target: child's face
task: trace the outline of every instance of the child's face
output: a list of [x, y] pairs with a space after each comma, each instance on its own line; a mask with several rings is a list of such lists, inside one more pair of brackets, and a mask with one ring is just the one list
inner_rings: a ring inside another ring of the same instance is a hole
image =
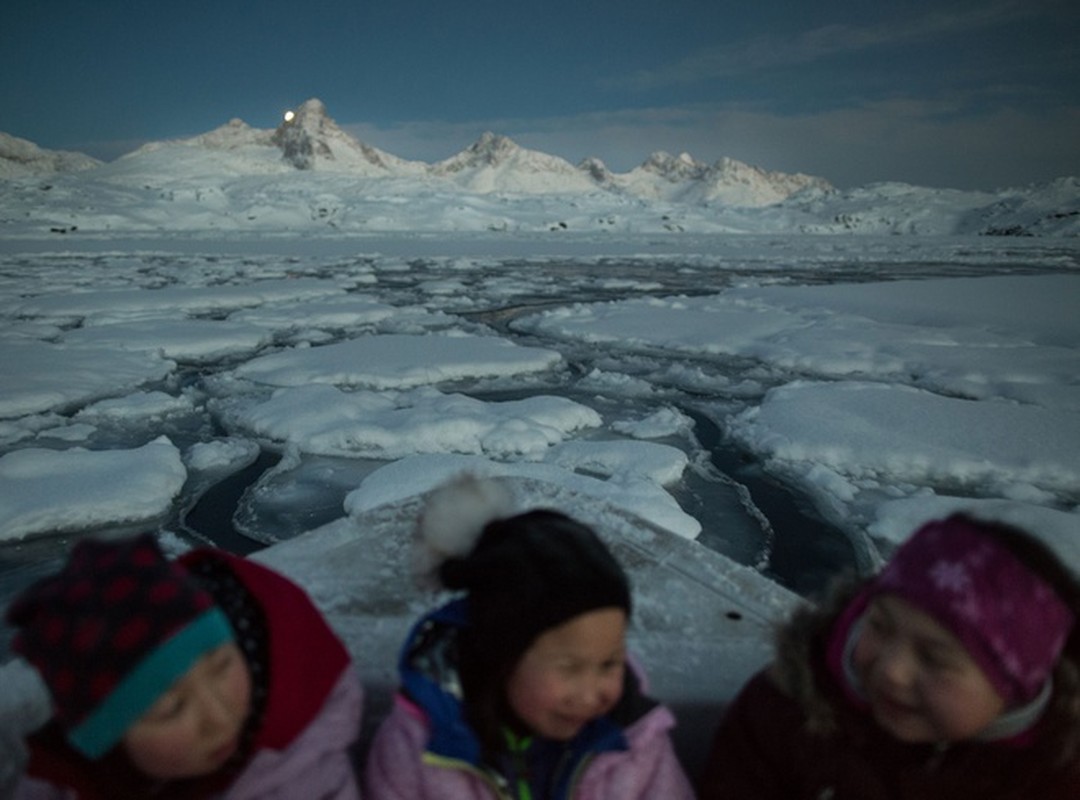
[[905, 601], [890, 595], [882, 595], [870, 603], [862, 633], [853, 653], [854, 667], [868, 697], [872, 713], [878, 724], [898, 739], [907, 742], [935, 743], [967, 739], [976, 735], [1004, 711], [1005, 703], [959, 641], [931, 617]]
[[508, 681], [507, 698], [511, 708], [533, 733], [549, 739], [564, 741], [574, 737], [587, 722], [610, 711], [621, 697], [625, 664], [625, 638], [627, 619], [624, 611], [617, 608], [606, 608], [582, 614], [541, 634], [520, 659]]
[[146, 775], [162, 780], [195, 777], [210, 774], [220, 768], [237, 749], [242, 727], [248, 715], [251, 701], [251, 676], [244, 657], [236, 644], [228, 643], [207, 653], [182, 677], [138, 720], [128, 730], [123, 741], [132, 762]]

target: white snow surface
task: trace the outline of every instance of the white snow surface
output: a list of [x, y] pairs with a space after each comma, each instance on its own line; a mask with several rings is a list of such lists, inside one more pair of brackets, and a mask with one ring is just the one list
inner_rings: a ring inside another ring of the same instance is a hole
[[[187, 476], [179, 450], [163, 437], [141, 447], [130, 450], [91, 451], [76, 447], [61, 451], [41, 448], [22, 448], [0, 457], [0, 483], [3, 487], [0, 522], [6, 538], [18, 539], [45, 529], [57, 534], [131, 522], [150, 523], [168, 512]], [[47, 505], [40, 502], [45, 495], [52, 498]]]
[[825, 177], [775, 172], [726, 157], [708, 165], [687, 154], [653, 153], [629, 173], [612, 174], [596, 156], [576, 166], [559, 157], [521, 147], [507, 137], [488, 132], [462, 151], [434, 164], [404, 160], [355, 139], [336, 124], [321, 101], [311, 98], [275, 130], [256, 130], [236, 118], [215, 130], [185, 140], [153, 142], [108, 164], [43, 150], [28, 142], [0, 133], [0, 230], [8, 237], [30, 238], [53, 234], [102, 237], [155, 235], [166, 230], [201, 237], [235, 234], [271, 236], [468, 231], [514, 233], [752, 233], [974, 234], [1080, 236], [1080, 176], [1063, 176], [1049, 183], [984, 191], [963, 191], [884, 183], [837, 191]]
[[238, 376], [274, 386], [296, 386], [319, 384], [368, 387], [377, 389], [408, 388], [471, 377], [505, 376], [556, 368], [562, 359], [558, 352], [520, 347], [502, 338], [438, 334], [423, 336], [388, 334], [360, 338], [317, 348], [303, 348], [256, 358], [237, 368]]
[[[474, 287], [450, 296], [467, 308], [478, 299], [536, 292], [548, 279], [513, 286], [489, 258], [452, 258], [428, 264], [446, 278], [421, 282], [428, 301], [396, 304], [368, 278], [409, 269], [394, 257], [361, 259], [355, 269], [324, 275], [334, 259], [316, 259], [306, 268], [271, 258], [262, 281], [250, 257], [212, 262], [230, 285], [208, 285], [208, 267], [179, 269], [171, 286], [139, 285], [147, 257], [102, 257], [115, 287], [91, 291], [75, 272], [83, 261], [74, 255], [44, 259], [51, 266], [14, 284], [1, 299], [4, 381], [0, 390], [0, 538], [12, 541], [73, 529], [80, 502], [92, 506], [85, 528], [162, 518], [175, 498], [187, 463], [212, 472], [214, 452], [156, 437], [124, 448], [102, 444], [118, 426], [147, 427], [212, 411], [234, 436], [295, 455], [339, 457], [373, 463], [341, 510], [371, 506], [365, 492], [397, 501], [431, 487], [424, 458], [460, 459], [472, 469], [533, 477], [571, 485], [690, 538], [700, 533], [699, 523], [672, 499], [691, 462], [686, 449], [641, 439], [686, 436], [693, 423], [669, 406], [642, 418], [609, 418], [561, 389], [576, 380], [585, 392], [649, 399], [674, 384], [739, 402], [710, 409], [732, 440], [760, 459], [769, 471], [807, 492], [825, 518], [850, 532], [868, 529], [881, 544], [897, 540], [905, 531], [887, 523], [889, 502], [931, 494], [967, 497], [969, 505], [1004, 500], [1076, 521], [1080, 481], [1080, 276], [1069, 272], [801, 286], [754, 282], [703, 295], [642, 296], [604, 302], [574, 303], [515, 316], [509, 332], [547, 342], [540, 348], [445, 312], [447, 286]], [[560, 348], [610, 351], [614, 360], [575, 379]], [[620, 352], [630, 365], [636, 353], [667, 354], [662, 374], [642, 378], [617, 365]], [[700, 367], [711, 359], [741, 359], [762, 365], [737, 382]], [[456, 389], [532, 385], [527, 397], [484, 399]], [[182, 382], [184, 370], [211, 369], [200, 389]], [[619, 283], [651, 291], [650, 281]]]
[[[639, 603], [632, 643], [652, 673], [654, 690], [680, 712], [679, 748], [689, 764], [698, 763], [720, 706], [769, 655], [768, 628], [797, 598], [759, 572], [760, 552], [736, 561], [701, 544], [707, 529], [737, 527], [694, 496], [721, 494], [738, 480], [719, 478], [700, 442], [694, 414], [715, 421], [725, 439], [774, 478], [803, 493], [822, 517], [878, 560], [923, 521], [960, 508], [1027, 527], [1048, 542], [1075, 570], [1080, 566], [1080, 248], [1070, 241], [1015, 240], [1009, 250], [977, 237], [702, 237], [691, 240], [629, 238], [620, 250], [593, 236], [573, 240], [567, 253], [526, 236], [510, 241], [481, 237], [381, 240], [382, 253], [360, 239], [345, 246], [298, 239], [287, 246], [229, 240], [208, 254], [205, 242], [174, 238], [153, 249], [92, 246], [57, 251], [4, 240], [0, 257], [0, 548], [22, 583], [43, 573], [77, 537], [153, 528], [172, 552], [193, 546], [186, 516], [213, 487], [270, 452], [282, 458], [252, 483], [237, 509], [236, 528], [271, 546], [255, 555], [304, 584], [348, 642], [372, 693], [367, 725], [377, 724], [392, 687], [394, 654], [408, 623], [434, 600], [408, 585], [404, 560], [422, 494], [464, 470], [509, 482], [522, 504], [559, 507], [596, 525], [630, 569]], [[13, 662], [0, 668], [14, 679], [0, 690], [0, 730], [27, 723], [28, 684]], [[0, 600], [19, 588], [0, 574]]]

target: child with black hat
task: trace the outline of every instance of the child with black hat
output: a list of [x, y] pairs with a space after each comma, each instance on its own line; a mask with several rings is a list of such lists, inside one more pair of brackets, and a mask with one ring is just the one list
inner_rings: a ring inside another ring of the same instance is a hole
[[591, 528], [550, 509], [514, 514], [512, 497], [502, 483], [465, 476], [437, 490], [428, 500], [418, 526], [417, 575], [423, 583], [464, 593], [423, 617], [408, 635], [399, 662], [401, 686], [390, 715], [379, 728], [367, 760], [364, 796], [373, 800], [633, 800], [640, 797], [688, 800], [694, 796], [668, 738], [675, 721], [670, 711], [644, 695], [643, 673], [627, 660], [625, 636], [631, 610], [630, 588], [624, 572]]
[[346, 651], [305, 593], [288, 579], [250, 560], [212, 549], [197, 549], [174, 561], [165, 556], [151, 534], [115, 541], [81, 541], [60, 572], [27, 588], [9, 607], [6, 618], [17, 629], [13, 646], [41, 676], [53, 703], [50, 722], [29, 737], [29, 765], [14, 794], [17, 799], [95, 800], [219, 798], [237, 800], [296, 797], [347, 800], [360, 797], [348, 751], [358, 732], [362, 699], [358, 675]]

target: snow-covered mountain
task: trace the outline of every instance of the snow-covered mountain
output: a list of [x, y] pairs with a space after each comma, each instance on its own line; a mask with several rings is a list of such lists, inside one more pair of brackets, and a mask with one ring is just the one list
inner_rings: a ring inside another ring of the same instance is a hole
[[664, 153], [654, 153], [642, 166], [624, 175], [611, 174], [596, 158], [578, 167], [556, 156], [521, 147], [507, 137], [488, 132], [460, 153], [433, 164], [402, 159], [355, 139], [336, 124], [320, 100], [311, 98], [290, 113], [275, 130], [256, 130], [237, 118], [217, 129], [192, 138], [150, 143], [119, 159], [123, 168], [111, 170], [115, 174], [165, 175], [168, 171], [160, 155], [191, 163], [194, 152], [212, 151], [212, 168], [230, 175], [284, 173], [294, 170], [335, 173], [374, 178], [425, 178], [444, 188], [447, 181], [471, 193], [542, 194], [568, 194], [614, 191], [653, 200], [662, 199], [680, 203], [718, 199], [730, 205], [757, 206], [773, 204], [808, 186], [829, 187], [824, 179], [766, 171], [728, 158], [708, 167], [685, 154], [676, 159]]
[[988, 192], [944, 190], [886, 182], [839, 192], [821, 177], [773, 172], [728, 158], [707, 165], [686, 154], [653, 153], [637, 169], [615, 174], [597, 157], [574, 165], [559, 157], [519, 146], [509, 138], [488, 132], [455, 156], [432, 164], [402, 159], [357, 140], [338, 126], [320, 101], [312, 98], [290, 113], [275, 130], [258, 130], [237, 119], [194, 138], [150, 143], [106, 165], [79, 154], [53, 153], [0, 133], [0, 236], [33, 236], [47, 230], [90, 234], [235, 231], [308, 234], [329, 228], [338, 233], [470, 231], [561, 231], [598, 232], [962, 234], [1080, 236], [1080, 178], [1063, 178], [1049, 184]]
[[103, 162], [81, 153], [62, 151], [46, 150], [29, 141], [0, 132], [0, 179], [9, 179], [78, 171], [94, 168]]
[[654, 153], [639, 167], [623, 175], [610, 175], [610, 183], [632, 194], [650, 199], [660, 199], [676, 202], [696, 203], [714, 201], [728, 206], [749, 207], [761, 207], [776, 204], [799, 192], [808, 189], [827, 191], [832, 188], [826, 179], [806, 175], [772, 172], [729, 158], [723, 158], [711, 165], [697, 161], [685, 152], [676, 157], [662, 151]]
[[379, 176], [389, 174], [422, 174], [426, 169], [426, 165], [401, 159], [357, 140], [342, 130], [328, 114], [323, 103], [315, 98], [306, 101], [283, 121], [270, 137], [270, 142], [280, 148], [284, 159], [298, 169], [317, 169], [343, 171], [370, 176]]
[[581, 170], [562, 158], [521, 147], [507, 137], [485, 132], [476, 142], [458, 154], [431, 166], [429, 174], [447, 178], [470, 191], [481, 193], [501, 192], [508, 193], [578, 193], [595, 191], [599, 188], [588, 172]]
[[782, 205], [806, 218], [799, 229], [812, 233], [967, 234], [1006, 236], [1080, 236], [1080, 178], [1066, 177], [1047, 183], [990, 192], [927, 188], [901, 183], [879, 183], [842, 192], [805, 193], [791, 198]]

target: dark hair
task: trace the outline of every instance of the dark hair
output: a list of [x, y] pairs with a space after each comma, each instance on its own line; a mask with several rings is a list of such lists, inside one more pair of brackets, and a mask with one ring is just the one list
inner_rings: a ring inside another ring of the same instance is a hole
[[540, 634], [588, 611], [615, 607], [631, 613], [631, 598], [628, 577], [592, 528], [560, 512], [540, 509], [487, 523], [473, 551], [464, 558], [447, 560], [439, 571], [446, 588], [467, 590], [469, 623], [458, 636], [459, 664], [467, 718], [487, 755], [503, 750], [502, 727], [517, 722], [505, 698], [505, 686], [523, 654]]

